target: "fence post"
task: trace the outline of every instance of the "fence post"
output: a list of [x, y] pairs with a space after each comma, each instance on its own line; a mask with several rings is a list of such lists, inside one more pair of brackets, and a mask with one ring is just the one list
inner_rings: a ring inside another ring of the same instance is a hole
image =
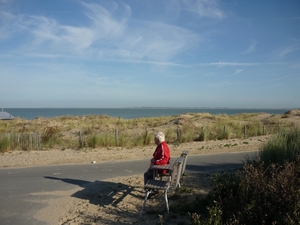
[[177, 130], [177, 138], [180, 138], [181, 134], [181, 132], [179, 128]]
[[115, 136], [116, 146], [120, 145], [117, 143], [119, 143], [118, 139], [119, 137], [118, 133], [118, 129], [115, 129]]
[[265, 135], [265, 126], [263, 126], [263, 135]]
[[38, 142], [38, 150], [40, 150], [41, 146], [40, 135], [39, 131], [37, 134]]
[[33, 150], [33, 133], [29, 133], [29, 149], [32, 150]]
[[80, 130], [78, 134], [79, 134], [79, 147], [82, 147], [83, 146], [82, 135]]
[[244, 138], [246, 138], [246, 132], [247, 126], [245, 124], [244, 129]]

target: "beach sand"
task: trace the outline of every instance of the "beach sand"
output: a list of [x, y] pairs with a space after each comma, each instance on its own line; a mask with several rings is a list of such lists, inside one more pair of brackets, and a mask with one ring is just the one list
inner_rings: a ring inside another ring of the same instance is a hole
[[[165, 204], [161, 193], [148, 200], [143, 217], [139, 215], [145, 194], [143, 190], [143, 179], [141, 170], [141, 175], [137, 176], [121, 177], [89, 183], [80, 187], [74, 184], [74, 190], [63, 191], [32, 193], [32, 195], [44, 196], [49, 195], [52, 199], [44, 202], [47, 206], [35, 214], [36, 219], [52, 224], [116, 224], [160, 224], [160, 220], [164, 220], [164, 224], [188, 224], [189, 215], [179, 215], [172, 212], [172, 208], [181, 201], [188, 202], [192, 202], [197, 194], [206, 195], [211, 188], [211, 180], [212, 174], [188, 174], [183, 178], [182, 186], [193, 189], [193, 193], [180, 194], [180, 197], [174, 197], [174, 193], [169, 193], [169, 203], [171, 211], [169, 216], [166, 215], [165, 208]], [[69, 149], [63, 150], [35, 151], [13, 151], [1, 154], [0, 159], [0, 163], [1, 167], [19, 167], [64, 164], [76, 164], [99, 163], [106, 161], [114, 161], [144, 159], [150, 159], [156, 146], [149, 146], [142, 148], [112, 148], [106, 149], [102, 148], [89, 150], [73, 150]], [[183, 150], [189, 150], [189, 155], [212, 154], [224, 152], [241, 152], [258, 150], [271, 136], [260, 136], [243, 139], [235, 139], [185, 143], [178, 146], [170, 145], [172, 157], [178, 157]]]

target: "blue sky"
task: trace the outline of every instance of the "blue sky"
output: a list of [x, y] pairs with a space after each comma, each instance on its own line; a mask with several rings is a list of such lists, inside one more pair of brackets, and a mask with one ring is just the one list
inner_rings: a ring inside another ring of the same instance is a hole
[[122, 1], [98, 0], [0, 0], [0, 107], [8, 108], [13, 107], [137, 107], [142, 106], [260, 108], [300, 108], [300, 0], [267, 0], [263, 1], [233, 0], [220, 1], [214, 0], [128, 0]]

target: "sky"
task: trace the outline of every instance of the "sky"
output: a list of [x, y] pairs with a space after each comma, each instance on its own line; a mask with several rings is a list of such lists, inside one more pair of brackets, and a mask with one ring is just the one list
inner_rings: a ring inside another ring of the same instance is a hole
[[0, 107], [9, 108], [72, 107], [111, 108], [134, 107], [218, 107], [241, 108], [300, 108], [300, 0], [266, 0], [262, 1], [236, 0], [123, 0], [0, 0]]

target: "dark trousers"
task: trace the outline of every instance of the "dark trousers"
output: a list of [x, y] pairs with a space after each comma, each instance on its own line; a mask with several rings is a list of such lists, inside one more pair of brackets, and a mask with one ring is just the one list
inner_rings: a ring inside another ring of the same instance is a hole
[[146, 184], [148, 180], [153, 179], [153, 175], [152, 171], [149, 171], [149, 170], [145, 172], [144, 175], [144, 186]]

